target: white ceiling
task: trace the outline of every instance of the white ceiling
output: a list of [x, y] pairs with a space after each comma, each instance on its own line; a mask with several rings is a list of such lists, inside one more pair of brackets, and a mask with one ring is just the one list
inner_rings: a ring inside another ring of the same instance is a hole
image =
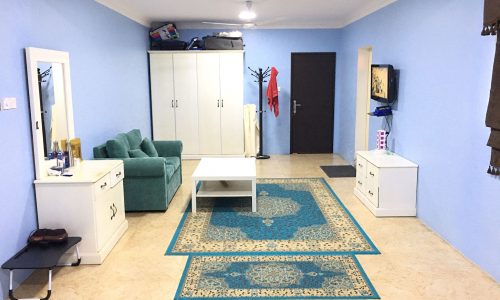
[[[341, 28], [379, 9], [396, 1], [397, 0], [254, 0], [252, 9], [256, 12], [257, 18], [253, 22], [259, 28]], [[139, 23], [149, 27], [152, 21], [172, 21], [180, 28], [205, 28], [210, 27], [200, 21], [213, 21], [218, 22], [241, 23], [237, 16], [245, 7], [245, 0], [144, 0], [95, 0], [100, 3]], [[221, 26], [214, 26], [221, 29]]]

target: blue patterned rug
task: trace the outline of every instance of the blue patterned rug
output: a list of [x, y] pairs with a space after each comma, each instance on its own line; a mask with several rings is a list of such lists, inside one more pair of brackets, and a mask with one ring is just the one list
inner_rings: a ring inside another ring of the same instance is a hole
[[257, 213], [251, 213], [251, 198], [212, 198], [197, 199], [197, 213], [193, 215], [188, 207], [166, 252], [171, 255], [245, 255], [322, 254], [376, 254], [380, 253], [323, 178], [300, 179], [257, 179]]
[[299, 255], [295, 256], [195, 256], [188, 259], [187, 265], [177, 291], [175, 299], [309, 299], [379, 299], [379, 296], [354, 256], [348, 255], [342, 256]]

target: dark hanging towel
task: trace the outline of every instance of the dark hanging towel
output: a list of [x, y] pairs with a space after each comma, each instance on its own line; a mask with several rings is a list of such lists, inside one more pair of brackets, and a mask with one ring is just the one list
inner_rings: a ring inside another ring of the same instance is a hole
[[485, 0], [484, 7], [484, 20], [482, 34], [483, 35], [497, 35], [496, 52], [494, 61], [489, 102], [486, 117], [486, 126], [491, 128], [491, 133], [487, 145], [491, 147], [491, 158], [489, 167], [487, 173], [498, 176], [500, 173], [500, 38], [499, 40], [500, 35], [496, 34], [500, 24], [500, 0]]

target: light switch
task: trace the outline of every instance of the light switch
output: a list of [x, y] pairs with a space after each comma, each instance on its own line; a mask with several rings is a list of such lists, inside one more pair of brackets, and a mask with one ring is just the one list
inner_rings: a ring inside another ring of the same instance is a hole
[[15, 109], [17, 107], [16, 102], [16, 98], [12, 97], [7, 97], [0, 100], [0, 109], [3, 110]]

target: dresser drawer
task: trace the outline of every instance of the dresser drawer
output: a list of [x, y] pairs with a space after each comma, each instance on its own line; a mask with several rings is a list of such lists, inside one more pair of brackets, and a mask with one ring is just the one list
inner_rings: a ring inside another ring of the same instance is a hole
[[379, 207], [379, 190], [378, 186], [368, 185], [365, 190], [365, 194], [368, 199], [375, 207]]
[[366, 172], [366, 177], [367, 185], [375, 187], [378, 187], [379, 183], [379, 168], [376, 167], [372, 164], [368, 162], [367, 161]]
[[110, 173], [111, 188], [112, 187], [113, 187], [119, 182], [123, 180], [124, 176], [124, 169], [123, 164], [120, 164], [120, 165], [114, 168]]
[[365, 159], [358, 155], [356, 161], [356, 188], [361, 191], [364, 191], [366, 184], [366, 170], [367, 162]]
[[94, 188], [96, 196], [96, 198], [99, 198], [101, 194], [106, 192], [110, 189], [111, 185], [109, 173], [107, 174], [95, 183]]

